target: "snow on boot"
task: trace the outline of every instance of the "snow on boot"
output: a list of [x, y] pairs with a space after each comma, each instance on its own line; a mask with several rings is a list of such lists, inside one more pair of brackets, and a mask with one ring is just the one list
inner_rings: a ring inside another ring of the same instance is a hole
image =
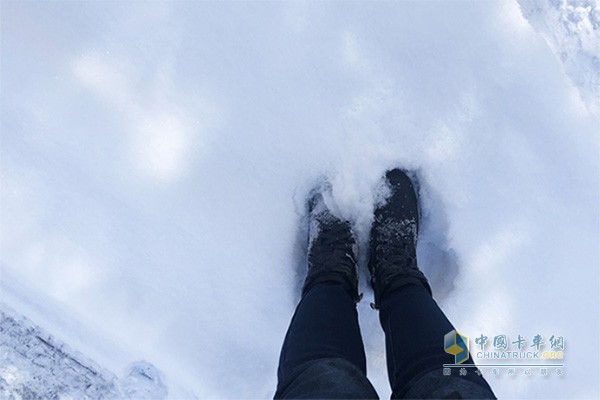
[[370, 236], [370, 250], [368, 267], [371, 274], [371, 284], [374, 290], [375, 298], [374, 308], [378, 308], [383, 295], [407, 284], [413, 283], [424, 286], [431, 294], [431, 289], [426, 278], [417, 266], [416, 249], [419, 221], [417, 197], [410, 178], [399, 168], [386, 172], [386, 179], [391, 193], [385, 204], [376, 208]]
[[358, 293], [357, 265], [356, 260], [357, 249], [351, 226], [349, 221], [344, 221], [333, 215], [327, 207], [320, 191], [315, 191], [308, 201], [309, 218], [308, 273], [302, 291], [303, 295], [313, 286], [317, 283], [325, 281], [339, 282], [343, 284], [354, 301], [358, 302], [361, 297]]

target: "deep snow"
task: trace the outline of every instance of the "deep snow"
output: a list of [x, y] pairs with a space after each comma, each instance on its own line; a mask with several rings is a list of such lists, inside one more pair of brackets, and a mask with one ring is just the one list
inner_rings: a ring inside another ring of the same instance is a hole
[[[599, 197], [598, 26], [600, 9], [594, 1], [521, 1], [492, 2], [173, 2], [2, 2], [1, 161], [1, 300], [120, 377], [134, 360], [147, 360], [163, 372], [171, 397], [268, 397], [273, 395], [279, 348], [298, 297], [302, 243], [300, 222], [305, 194], [319, 178], [329, 177], [340, 213], [355, 221], [363, 256], [378, 181], [386, 169], [397, 165], [418, 172], [425, 219], [419, 246], [420, 262], [443, 309], [461, 332], [518, 335], [564, 335], [566, 343], [565, 377], [488, 378], [499, 397], [579, 398], [599, 396]], [[367, 350], [369, 375], [382, 397], [388, 396], [382, 335], [363, 276], [365, 300], [358, 307]]]

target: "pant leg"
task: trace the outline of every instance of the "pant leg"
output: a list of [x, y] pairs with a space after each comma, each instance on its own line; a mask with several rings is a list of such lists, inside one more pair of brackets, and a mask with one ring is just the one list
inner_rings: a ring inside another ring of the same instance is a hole
[[[446, 353], [443, 347], [444, 335], [455, 329], [423, 285], [409, 284], [383, 296], [380, 305], [380, 321], [386, 337], [386, 351], [388, 372], [393, 398], [402, 398], [411, 390], [411, 397], [445, 397], [445, 393], [453, 397], [494, 397], [486, 381], [471, 369], [466, 377], [458, 377], [457, 371], [453, 371], [454, 376], [444, 377], [442, 373], [444, 363], [454, 364], [454, 356]], [[414, 387], [421, 379], [421, 387], [425, 381], [436, 387], [419, 388], [416, 392]]]
[[[364, 348], [358, 322], [356, 305], [342, 284], [333, 282], [323, 282], [315, 285], [305, 294], [298, 305], [285, 338], [279, 360], [277, 398], [290, 396], [307, 398], [316, 397], [376, 397], [376, 393], [366, 377], [366, 362]], [[324, 393], [323, 390], [339, 391], [344, 389], [346, 393]]]

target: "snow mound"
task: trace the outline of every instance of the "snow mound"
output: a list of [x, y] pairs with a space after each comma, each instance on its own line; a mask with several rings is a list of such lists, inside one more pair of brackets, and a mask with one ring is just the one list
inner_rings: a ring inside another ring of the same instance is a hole
[[27, 319], [12, 312], [5, 305], [0, 305], [0, 397], [10, 399], [39, 399], [43, 398], [80, 399], [113, 399], [117, 398], [154, 399], [165, 399], [168, 391], [161, 378], [161, 373], [150, 363], [141, 361], [132, 365], [127, 376], [119, 381], [116, 375], [100, 366], [90, 359], [50, 335]]
[[140, 361], [135, 363], [130, 367], [128, 375], [122, 380], [120, 385], [123, 393], [129, 398], [142, 399], [163, 399], [167, 397], [167, 388], [163, 382], [162, 373], [156, 369], [153, 365], [145, 361]]
[[600, 115], [600, 4], [595, 0], [580, 0], [576, 1], [554, 0], [519, 0], [522, 13], [536, 31], [543, 37], [560, 61], [565, 72], [577, 87], [581, 97], [589, 109], [597, 115]]

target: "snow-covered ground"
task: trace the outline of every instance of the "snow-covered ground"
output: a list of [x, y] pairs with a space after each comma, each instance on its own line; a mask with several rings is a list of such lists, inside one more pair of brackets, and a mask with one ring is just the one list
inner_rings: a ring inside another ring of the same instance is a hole
[[[457, 2], [1, 2], [1, 293], [4, 332], [6, 319], [21, 342], [1, 336], [0, 390], [18, 397], [34, 372], [17, 348], [24, 343], [38, 343], [33, 332], [91, 370], [100, 371], [111, 395], [128, 396], [126, 381], [135, 384], [151, 365], [158, 386], [147, 390], [159, 397], [267, 398], [274, 393], [278, 352], [298, 296], [302, 241], [299, 224], [306, 192], [323, 175], [330, 179], [340, 213], [356, 222], [364, 268], [365, 245], [378, 181], [385, 170], [396, 165], [418, 172], [425, 219], [419, 246], [420, 263], [431, 280], [437, 300], [459, 330], [470, 335], [562, 335], [565, 339], [564, 377], [488, 376], [497, 396], [515, 398], [599, 398], [600, 175], [599, 112], [600, 7], [596, 1], [463, 1]], [[368, 357], [369, 376], [382, 397], [389, 396], [381, 331], [363, 275], [365, 298], [358, 308]]]
[[0, 358], [3, 362], [0, 366], [0, 397], [8, 399], [69, 399], [80, 399], [87, 398], [96, 399], [121, 398], [144, 399], [162, 399], [166, 397], [167, 389], [164, 385], [159, 371], [152, 365], [146, 362], [137, 362], [130, 367], [127, 375], [120, 380], [112, 373], [103, 369], [92, 360], [73, 350], [66, 344], [58, 341], [38, 326], [33, 324], [25, 318], [2, 306], [0, 310]]

